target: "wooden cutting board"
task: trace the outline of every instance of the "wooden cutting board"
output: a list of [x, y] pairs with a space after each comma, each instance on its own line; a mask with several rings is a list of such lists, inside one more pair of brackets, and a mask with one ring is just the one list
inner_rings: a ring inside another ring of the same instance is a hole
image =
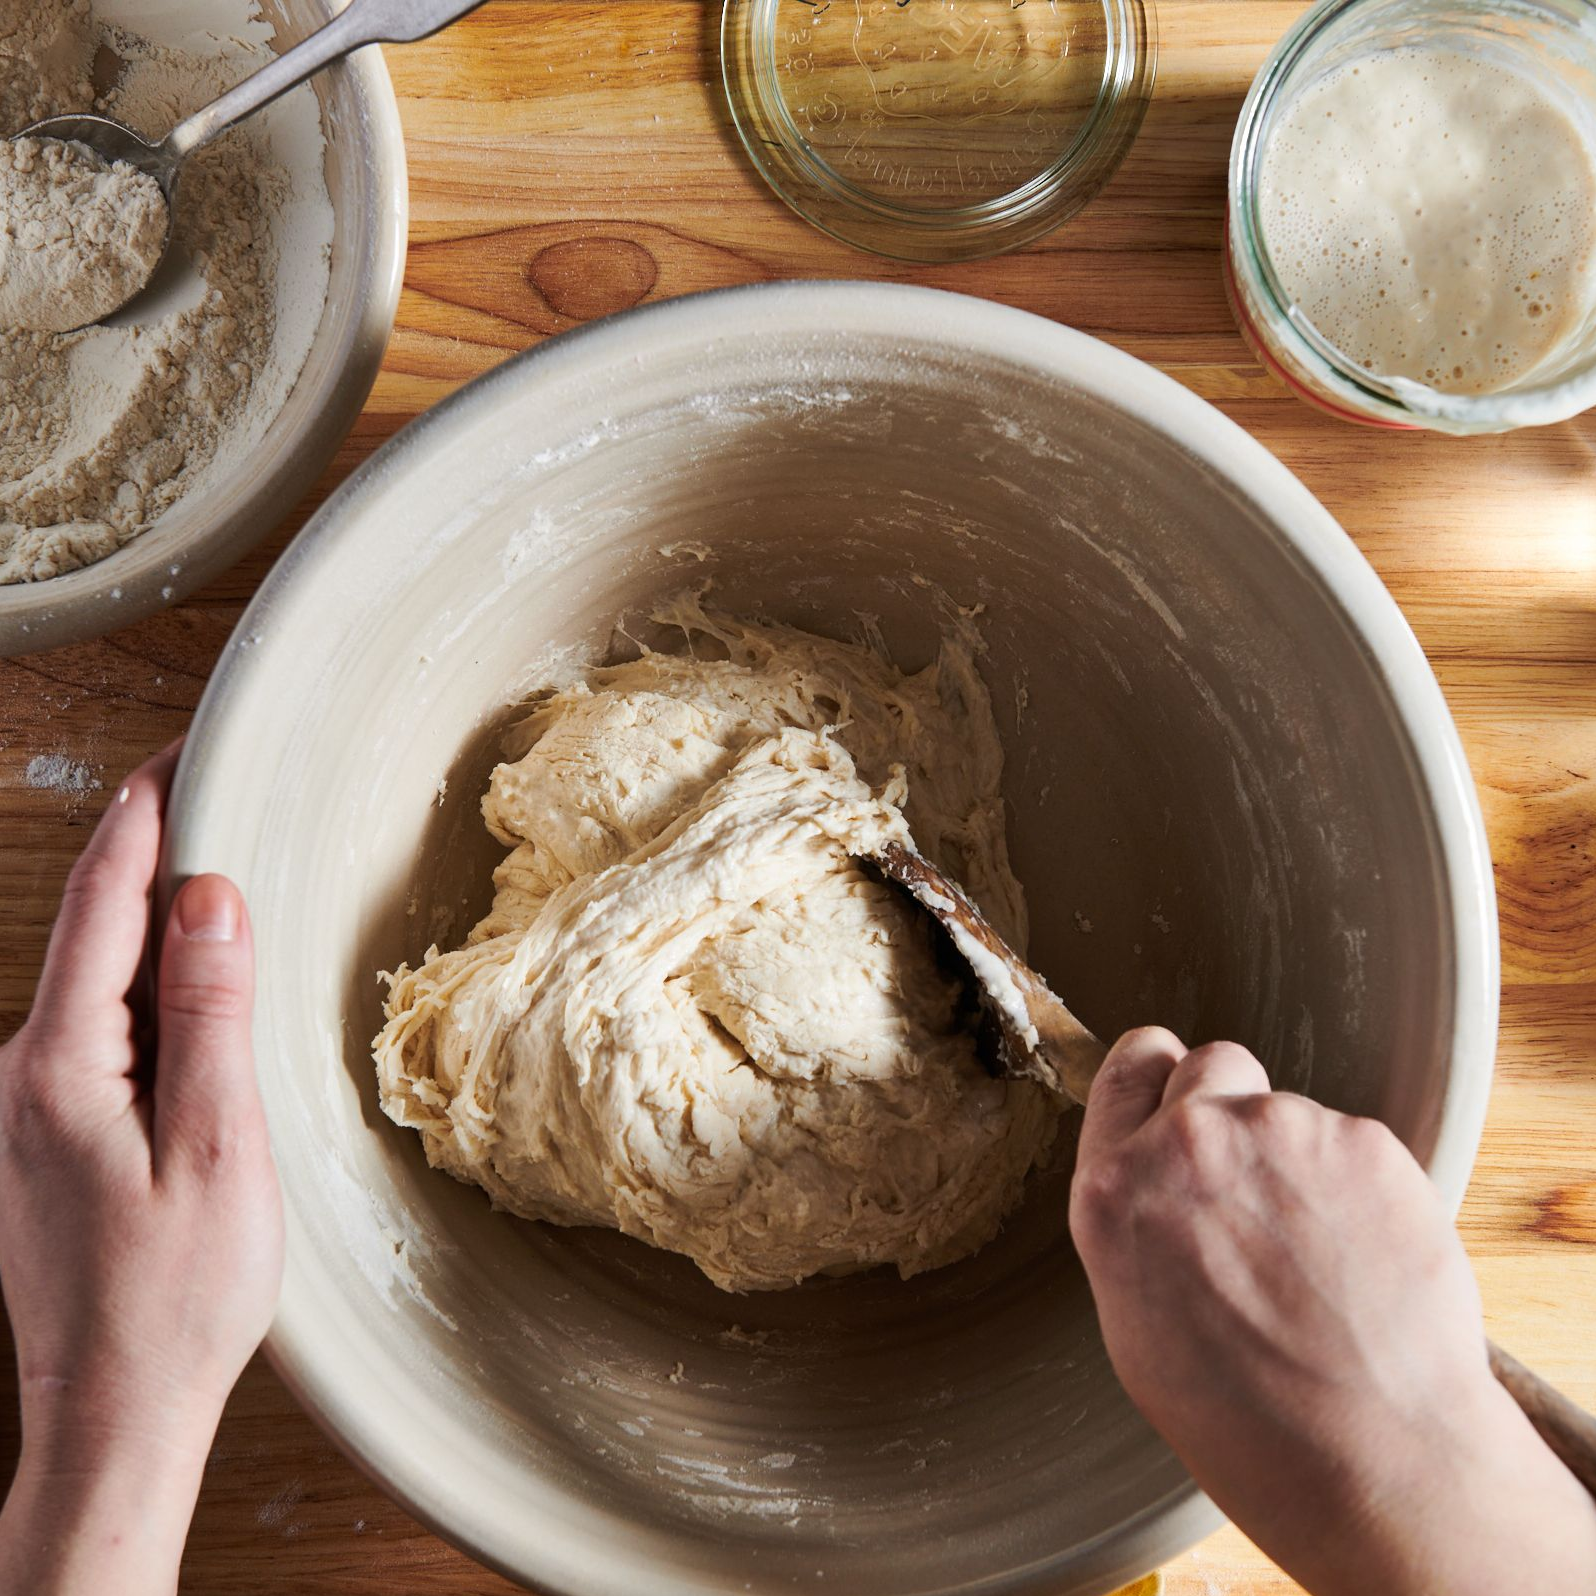
[[[1081, 328], [1157, 365], [1248, 428], [1300, 475], [1358, 541], [1409, 616], [1441, 679], [1474, 766], [1496, 859], [1505, 969], [1502, 1045], [1486, 1136], [1460, 1224], [1481, 1282], [1491, 1335], [1588, 1406], [1596, 1406], [1596, 817], [1596, 417], [1508, 437], [1463, 441], [1355, 429], [1316, 414], [1278, 390], [1247, 353], [1228, 316], [1218, 262], [1231, 127], [1250, 77], [1301, 6], [1272, 0], [1161, 0], [1163, 47], [1156, 98], [1138, 143], [1109, 189], [1066, 229], [1022, 254], [951, 267], [904, 267], [853, 252], [809, 229], [773, 198], [745, 165], [720, 98], [714, 0], [496, 0], [432, 42], [388, 52], [407, 133], [413, 214], [410, 257], [397, 331], [373, 397], [333, 468], [263, 551], [186, 604], [97, 643], [0, 666], [0, 1035], [23, 1018], [63, 878], [120, 773], [185, 729], [213, 660], [269, 563], [328, 490], [416, 413], [519, 349], [614, 310], [700, 288], [789, 277], [863, 277], [922, 282], [1004, 301]], [[221, 1425], [190, 1543], [182, 1590], [206, 1596], [486, 1596], [511, 1589], [418, 1527], [341, 1458], [257, 1359]], [[1298, 1588], [1228, 1530], [1167, 1570], [1169, 1596], [1284, 1596]], [[38, 756], [60, 756], [85, 788], [31, 785], [27, 767]], [[15, 1457], [14, 1385], [0, 1393], [0, 1455]]]

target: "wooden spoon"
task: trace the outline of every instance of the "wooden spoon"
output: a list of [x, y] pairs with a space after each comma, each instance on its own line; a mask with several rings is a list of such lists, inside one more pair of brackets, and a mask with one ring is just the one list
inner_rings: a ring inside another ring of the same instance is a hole
[[[918, 852], [890, 842], [865, 860], [902, 888], [944, 928], [960, 956], [968, 963], [985, 1009], [997, 1023], [999, 1072], [1007, 1077], [1032, 1079], [1083, 1106], [1107, 1048], [1075, 1018], [1037, 973], [1026, 965], [989, 923], [961, 887]], [[1596, 1419], [1488, 1339], [1487, 1350], [1491, 1372], [1519, 1406], [1545, 1443], [1594, 1498], [1596, 1494]]]
[[945, 930], [961, 958], [969, 965], [983, 1006], [997, 1024], [999, 1073], [1007, 1077], [1032, 1079], [1083, 1106], [1108, 1048], [1076, 1019], [1043, 979], [1010, 948], [960, 886], [917, 851], [893, 842], [867, 858], [883, 875], [906, 890]]

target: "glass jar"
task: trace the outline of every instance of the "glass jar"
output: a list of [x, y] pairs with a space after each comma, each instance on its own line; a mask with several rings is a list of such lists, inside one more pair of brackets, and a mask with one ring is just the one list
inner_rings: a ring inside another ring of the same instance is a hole
[[776, 193], [811, 224], [851, 245], [895, 258], [926, 262], [974, 259], [1021, 247], [1050, 231], [1086, 204], [1115, 171], [1138, 132], [1152, 89], [1156, 57], [1154, 0], [725, 0], [721, 40], [723, 75], [734, 124], [754, 165]]
[[1385, 427], [1428, 428], [1456, 434], [1486, 433], [1560, 421], [1596, 404], [1596, 262], [1589, 268], [1588, 302], [1560, 333], [1554, 347], [1516, 378], [1484, 392], [1448, 393], [1422, 380], [1374, 371], [1337, 349], [1291, 297], [1272, 258], [1262, 215], [1263, 168], [1272, 137], [1300, 98], [1336, 71], [1395, 50], [1431, 47], [1509, 69], [1555, 96], [1596, 159], [1596, 0], [1320, 0], [1282, 39], [1256, 78], [1243, 107], [1232, 147], [1225, 257], [1227, 288], [1239, 326], [1264, 365], [1304, 400], [1345, 419]]

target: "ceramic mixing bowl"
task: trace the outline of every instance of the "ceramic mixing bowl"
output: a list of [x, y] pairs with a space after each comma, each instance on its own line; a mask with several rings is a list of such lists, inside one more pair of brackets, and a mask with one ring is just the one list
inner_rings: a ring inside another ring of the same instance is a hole
[[[217, 471], [140, 536], [98, 563], [40, 582], [0, 585], [0, 656], [28, 653], [84, 641], [131, 624], [195, 591], [243, 557], [276, 527], [321, 474], [359, 414], [375, 380], [393, 323], [404, 264], [408, 209], [403, 140], [391, 84], [379, 51], [368, 48], [314, 78], [326, 143], [325, 172], [334, 215], [329, 292], [313, 344], [286, 404], [248, 456], [234, 468]], [[262, 0], [261, 9], [281, 40], [296, 41], [329, 20], [341, 6], [330, 0]]]
[[709, 583], [713, 603], [845, 636], [870, 623], [905, 667], [930, 657], [946, 600], [979, 609], [1007, 762], [1013, 856], [1033, 911], [1033, 956], [1087, 1023], [1104, 1034], [1147, 1020], [1251, 1044], [1283, 1085], [1390, 1123], [1457, 1203], [1484, 1116], [1495, 1030], [1496, 925], [1486, 847], [1469, 775], [1441, 694], [1396, 605], [1328, 513], [1264, 449], [1172, 381], [1094, 340], [1002, 306], [909, 287], [830, 284], [740, 289], [654, 306], [555, 340], [484, 377], [406, 429], [333, 496], [273, 570], [226, 652], [199, 712], [175, 790], [166, 881], [218, 869], [244, 884], [259, 935], [258, 1062], [288, 1207], [289, 1266], [270, 1351], [292, 1389], [363, 1465], [427, 1523], [507, 1574], [569, 1596], [1106, 1592], [1212, 1529], [1218, 1518], [1113, 1378], [1064, 1222], [1067, 1155], [996, 1242], [968, 1262], [904, 1283], [877, 1273], [740, 1298], [716, 1291], [687, 1262], [609, 1233], [520, 1223], [424, 1163], [418, 1139], [380, 1114], [368, 1044], [380, 1021], [378, 971], [459, 936], [487, 902], [493, 861], [477, 802], [520, 695], [645, 624], [652, 602]]

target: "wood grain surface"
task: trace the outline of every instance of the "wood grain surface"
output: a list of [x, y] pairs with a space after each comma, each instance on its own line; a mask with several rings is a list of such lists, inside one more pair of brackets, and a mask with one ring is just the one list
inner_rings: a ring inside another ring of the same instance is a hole
[[[867, 277], [922, 282], [1005, 301], [1093, 333], [1163, 369], [1257, 435], [1327, 504], [1373, 562], [1414, 624], [1452, 705], [1479, 785], [1496, 865], [1503, 945], [1504, 1006], [1500, 1059], [1483, 1146], [1461, 1220], [1495, 1339], [1587, 1406], [1596, 1405], [1596, 545], [1596, 417], [1505, 437], [1465, 441], [1355, 429], [1317, 414], [1279, 391], [1248, 355], [1226, 311], [1219, 261], [1228, 142], [1247, 81], [1300, 6], [1271, 0], [1161, 0], [1162, 60], [1155, 103], [1127, 164], [1091, 208], [1043, 244], [997, 261], [941, 268], [903, 267], [849, 251], [789, 215], [743, 163], [720, 93], [713, 0], [497, 0], [432, 42], [387, 52], [407, 133], [413, 214], [410, 257], [396, 333], [373, 397], [333, 467], [262, 551], [186, 604], [93, 644], [0, 665], [0, 1036], [24, 1016], [63, 878], [120, 773], [185, 729], [214, 658], [266, 568], [328, 490], [416, 413], [524, 346], [611, 311], [705, 287], [788, 277]], [[182, 1590], [208, 1596], [503, 1592], [511, 1589], [417, 1526], [344, 1460], [257, 1359], [236, 1391], [218, 1435], [190, 1543]], [[1224, 1531], [1166, 1571], [1170, 1596], [1282, 1596], [1297, 1589], [1233, 1531]], [[81, 766], [82, 791], [31, 785], [27, 767], [40, 754]], [[15, 1456], [15, 1390], [0, 1391], [0, 1455]]]

